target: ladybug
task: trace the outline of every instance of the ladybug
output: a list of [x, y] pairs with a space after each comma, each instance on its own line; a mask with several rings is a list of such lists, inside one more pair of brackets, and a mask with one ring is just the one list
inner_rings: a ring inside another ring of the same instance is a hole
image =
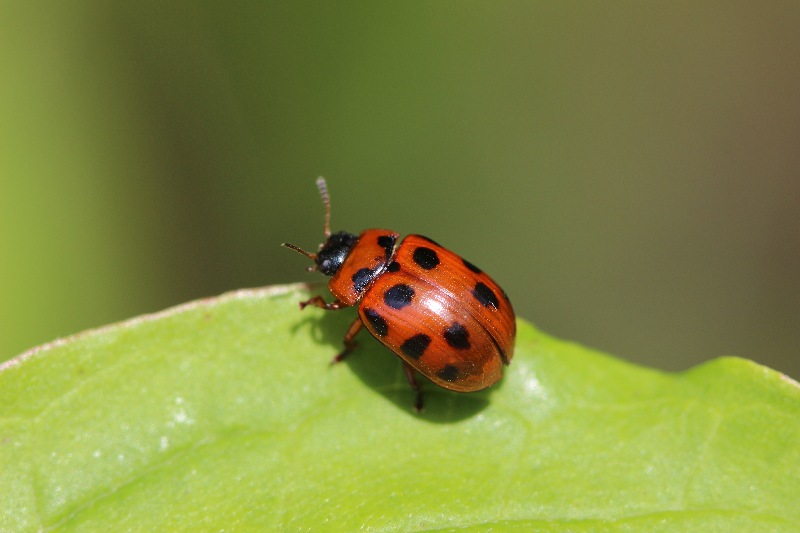
[[342, 231], [334, 233], [330, 232], [330, 201], [325, 179], [320, 177], [316, 183], [325, 208], [324, 241], [315, 254], [288, 243], [282, 244], [313, 260], [315, 264], [307, 269], [331, 277], [328, 287], [335, 299], [328, 304], [320, 295], [299, 303], [301, 309], [310, 305], [331, 311], [358, 305], [358, 316], [344, 335], [344, 350], [334, 358], [333, 363], [343, 360], [356, 346], [355, 337], [363, 327], [403, 360], [406, 377], [416, 393], [415, 409], [420, 412], [423, 406], [422, 391], [416, 377], [417, 372], [443, 388], [460, 392], [476, 391], [491, 386], [501, 378], [503, 365], [508, 365], [513, 355], [516, 330], [515, 313], [506, 293], [481, 269], [430, 239], [420, 235], [409, 235], [400, 241], [398, 232], [382, 229], [368, 229], [357, 235]]

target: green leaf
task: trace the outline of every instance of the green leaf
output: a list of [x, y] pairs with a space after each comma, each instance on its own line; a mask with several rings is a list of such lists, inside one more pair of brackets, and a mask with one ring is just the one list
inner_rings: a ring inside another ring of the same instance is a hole
[[363, 527], [370, 530], [559, 531], [791, 531], [800, 523], [800, 391], [796, 382], [747, 360], [720, 358], [680, 374], [667, 374], [638, 367], [577, 345], [555, 339], [520, 321], [516, 355], [501, 384], [480, 393], [456, 394], [426, 384], [426, 411], [418, 416], [398, 359], [365, 333], [360, 346], [342, 365], [328, 365], [355, 311], [298, 310], [297, 301], [309, 296], [303, 285], [235, 292], [71, 337], [33, 350], [2, 366], [0, 385], [0, 529], [17, 531], [58, 530], [274, 530], [353, 531]]

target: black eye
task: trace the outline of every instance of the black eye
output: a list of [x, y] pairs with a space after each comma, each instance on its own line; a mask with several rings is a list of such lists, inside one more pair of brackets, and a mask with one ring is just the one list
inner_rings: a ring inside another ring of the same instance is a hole
[[316, 262], [321, 273], [327, 276], [331, 276], [336, 273], [344, 262], [347, 255], [358, 240], [358, 236], [344, 232], [339, 232], [330, 236], [317, 255]]

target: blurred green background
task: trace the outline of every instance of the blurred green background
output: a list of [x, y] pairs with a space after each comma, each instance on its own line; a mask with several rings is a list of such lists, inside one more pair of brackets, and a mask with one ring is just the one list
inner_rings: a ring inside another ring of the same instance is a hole
[[511, 296], [520, 315], [548, 331], [660, 369], [679, 369], [722, 354], [742, 355], [800, 378], [800, 31], [799, 2], [286, 2], [4, 2], [0, 2], [0, 361], [52, 338], [236, 288], [315, 279], [303, 258], [278, 246], [284, 239], [313, 250], [321, 237], [322, 210], [313, 181], [326, 175], [332, 193], [334, 230], [383, 227], [429, 235], [492, 273]]

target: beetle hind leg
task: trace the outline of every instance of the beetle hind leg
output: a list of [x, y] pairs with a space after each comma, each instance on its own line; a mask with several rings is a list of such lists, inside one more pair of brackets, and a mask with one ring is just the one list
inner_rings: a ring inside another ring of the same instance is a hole
[[416, 378], [416, 370], [407, 363], [403, 362], [406, 377], [409, 384], [416, 394], [414, 408], [417, 413], [421, 413], [424, 409], [423, 400], [423, 390]]

